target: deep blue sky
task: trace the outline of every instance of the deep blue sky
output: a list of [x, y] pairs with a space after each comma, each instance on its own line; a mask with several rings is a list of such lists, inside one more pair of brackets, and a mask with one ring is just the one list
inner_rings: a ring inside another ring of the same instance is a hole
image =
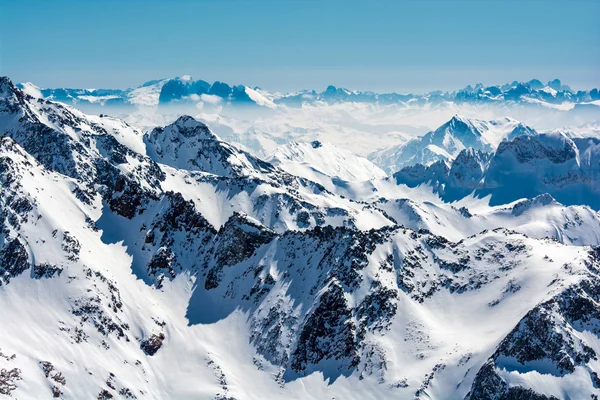
[[487, 1], [391, 1], [377, 0], [361, 1], [249, 1], [224, 0], [220, 1], [97, 1], [93, 0], [55, 1], [0, 0], [0, 73], [16, 81], [30, 81], [42, 87], [130, 87], [151, 79], [191, 74], [195, 79], [218, 80], [284, 91], [306, 88], [322, 89], [328, 83], [354, 89], [402, 92], [460, 88], [469, 83], [493, 84], [536, 77], [545, 81], [557, 77], [577, 88], [600, 87], [600, 1]]

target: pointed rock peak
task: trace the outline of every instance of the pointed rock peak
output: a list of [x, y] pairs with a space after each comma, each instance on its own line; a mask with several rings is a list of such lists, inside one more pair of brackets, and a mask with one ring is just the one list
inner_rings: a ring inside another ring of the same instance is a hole
[[553, 196], [552, 197], [549, 193], [545, 193], [539, 195], [532, 199], [534, 201], [533, 202], [546, 205], [552, 203], [557, 203]]
[[236, 229], [240, 229], [247, 232], [259, 233], [263, 232], [267, 232], [273, 234], [273, 231], [256, 219], [242, 212], [235, 211], [232, 215], [220, 229], [221, 232]]
[[509, 139], [519, 136], [526, 135], [530, 136], [531, 135], [535, 135], [536, 131], [532, 128], [520, 122], [519, 122], [508, 136]]
[[8, 84], [12, 85], [11, 79], [6, 76], [0, 76], [0, 85]]
[[164, 130], [170, 129], [174, 129], [180, 134], [187, 138], [191, 138], [193, 137], [201, 139], [217, 139], [217, 136], [213, 133], [210, 130], [203, 122], [199, 121], [188, 115], [182, 115], [174, 122], [172, 124], [165, 127]]
[[458, 114], [456, 114], [442, 127], [450, 127], [455, 128], [461, 131], [471, 131], [474, 133], [479, 134], [479, 132], [473, 125], [469, 119], [465, 117]]
[[206, 125], [200, 121], [199, 121], [188, 115], [181, 115], [174, 123], [174, 124], [181, 125], [196, 125], [206, 127]]
[[476, 119], [472, 119], [463, 115], [457, 113], [453, 115], [449, 122], [461, 123], [469, 125], [473, 125], [473, 121], [477, 121]]
[[225, 83], [220, 81], [217, 81], [212, 84], [208, 90], [208, 94], [218, 96], [222, 98], [228, 98], [231, 93], [232, 93], [233, 89], [232, 87]]
[[1, 78], [0, 76], [0, 96], [4, 97], [8, 95], [13, 94], [17, 89], [10, 79], [6, 76], [2, 76]]
[[551, 81], [549, 81], [547, 86], [555, 90], [560, 91], [562, 86], [561, 82], [559, 79], [555, 79]]
[[528, 82], [528, 83], [531, 88], [538, 90], [543, 88], [544, 86], [544, 85], [540, 80], [536, 79], [533, 79]]
[[486, 153], [475, 149], [471, 147], [464, 149], [460, 152], [455, 160], [455, 161], [470, 158], [484, 158], [482, 157], [488, 153]]
[[512, 209], [512, 215], [517, 216], [521, 215], [527, 210], [536, 207], [541, 207], [546, 206], [552, 204], [554, 205], [559, 204], [549, 193], [544, 193], [532, 198], [521, 201], [514, 205]]
[[316, 149], [322, 147], [322, 143], [320, 141], [314, 140], [316, 141], [311, 142], [312, 147]]
[[487, 163], [491, 158], [492, 154], [484, 151], [478, 150], [471, 148], [467, 148], [462, 150], [451, 164], [451, 169], [455, 169], [459, 166], [464, 165], [478, 165], [480, 166]]

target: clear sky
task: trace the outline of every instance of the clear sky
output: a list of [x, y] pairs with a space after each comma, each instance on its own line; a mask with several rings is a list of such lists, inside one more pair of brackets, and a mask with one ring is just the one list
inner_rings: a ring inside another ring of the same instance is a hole
[[557, 77], [576, 88], [600, 87], [600, 0], [548, 1], [537, 0], [515, 1], [472, 0], [466, 1], [305, 0], [253, 1], [230, 0], [212, 1], [97, 0], [56, 1], [0, 0], [0, 73], [16, 81], [30, 81], [42, 87], [101, 87], [124, 88], [140, 84], [147, 80], [188, 74], [198, 79], [259, 86], [271, 90], [287, 91], [305, 88], [323, 89], [328, 84], [363, 90], [415, 92], [437, 89], [455, 89], [479, 82], [494, 84], [538, 78], [544, 81]]

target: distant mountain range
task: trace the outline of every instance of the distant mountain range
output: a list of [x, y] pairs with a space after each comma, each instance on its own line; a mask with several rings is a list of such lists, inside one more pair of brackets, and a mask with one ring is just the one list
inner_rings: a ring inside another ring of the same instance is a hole
[[489, 121], [485, 121], [474, 119], [469, 119], [456, 114], [452, 119], [435, 130], [421, 137], [413, 139], [404, 144], [372, 153], [368, 158], [391, 173], [395, 172], [404, 167], [418, 163], [426, 165], [442, 160], [451, 160], [457, 157], [460, 152], [467, 148], [488, 152], [495, 150], [499, 143], [504, 140], [509, 140], [522, 135], [531, 135], [536, 133], [533, 129], [511, 118], [505, 118]]
[[357, 91], [329, 86], [323, 91], [307, 90], [291, 93], [272, 93], [264, 90], [243, 85], [232, 85], [218, 81], [212, 83], [202, 80], [194, 80], [189, 76], [149, 81], [140, 86], [126, 89], [39, 88], [27, 82], [17, 85], [30, 94], [50, 100], [81, 106], [90, 105], [108, 107], [112, 106], [127, 107], [162, 106], [170, 104], [195, 103], [202, 101], [209, 104], [220, 103], [230, 105], [247, 105], [274, 108], [281, 104], [292, 107], [319, 102], [331, 103], [350, 102], [363, 102], [383, 104], [397, 104], [407, 106], [414, 106], [447, 102], [466, 103], [518, 103], [556, 107], [563, 104], [581, 107], [600, 107], [600, 92], [596, 89], [575, 91], [556, 78], [544, 85], [540, 80], [534, 79], [527, 82], [513, 82], [508, 84], [489, 86], [478, 84], [473, 87], [469, 85], [463, 89], [451, 92], [434, 91], [422, 94], [377, 93], [368, 91]]
[[490, 196], [490, 206], [505, 204], [524, 198], [533, 198], [540, 194], [548, 194], [563, 204], [585, 204], [600, 210], [600, 163], [600, 140], [596, 138], [571, 138], [561, 132], [519, 135], [512, 140], [503, 141], [491, 153], [471, 147], [461, 150], [455, 158], [439, 160], [427, 165], [419, 163], [405, 167], [393, 175], [397, 183], [414, 187], [424, 184], [430, 185], [445, 201], [455, 201], [472, 194], [479, 197]]

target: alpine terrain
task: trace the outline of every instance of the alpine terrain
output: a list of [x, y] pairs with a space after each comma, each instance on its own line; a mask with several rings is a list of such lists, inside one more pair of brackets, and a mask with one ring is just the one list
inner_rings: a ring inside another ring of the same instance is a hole
[[[470, 87], [450, 94], [406, 95], [351, 91], [330, 86], [323, 92], [273, 93], [245, 86], [183, 78], [158, 80], [127, 90], [40, 89], [31, 84], [15, 84], [3, 76], [0, 89], [0, 398], [31, 399], [433, 399], [599, 399], [600, 383], [600, 141], [596, 125], [550, 130], [509, 118], [473, 118], [457, 113], [435, 128], [359, 156], [348, 150], [344, 136], [332, 141], [314, 138], [285, 118], [284, 122], [297, 134], [277, 137], [266, 113], [255, 137], [275, 145], [258, 152], [225, 127], [242, 124], [226, 115], [211, 119], [206, 109], [164, 119], [164, 123], [139, 124], [106, 115], [112, 106], [165, 109], [192, 103], [241, 105], [313, 115], [326, 109], [334, 114], [381, 105], [439, 107], [457, 104], [544, 107], [598, 107], [598, 90], [575, 92], [558, 81]], [[102, 115], [86, 114], [77, 108], [83, 104], [104, 106]], [[311, 121], [311, 133], [331, 128]], [[214, 123], [228, 135], [211, 130]]]

